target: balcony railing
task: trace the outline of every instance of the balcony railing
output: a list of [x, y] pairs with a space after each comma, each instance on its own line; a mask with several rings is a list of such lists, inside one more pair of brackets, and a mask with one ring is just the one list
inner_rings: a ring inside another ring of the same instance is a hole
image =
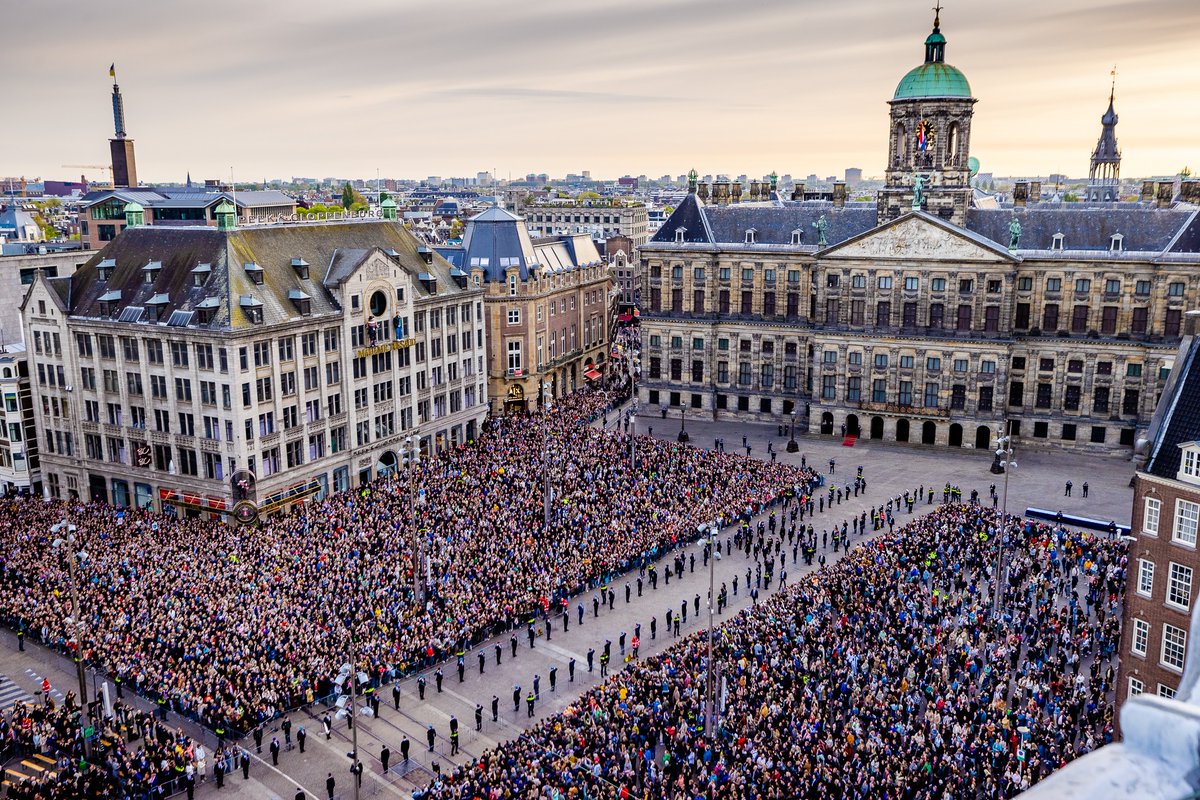
[[901, 415], [918, 416], [949, 417], [950, 413], [949, 409], [888, 402], [859, 401], [857, 405], [859, 410]]

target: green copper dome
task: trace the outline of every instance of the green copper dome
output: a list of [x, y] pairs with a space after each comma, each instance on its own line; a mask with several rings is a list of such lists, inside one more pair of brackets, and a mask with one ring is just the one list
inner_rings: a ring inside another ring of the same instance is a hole
[[935, 17], [933, 29], [924, 42], [925, 55], [923, 64], [909, 71], [899, 83], [893, 99], [900, 100], [923, 98], [971, 98], [971, 92], [969, 83], [961, 71], [945, 62], [945, 51], [947, 40], [940, 31], [940, 2]]
[[957, 97], [968, 98], [972, 96], [969, 84], [964, 74], [956, 68], [942, 62], [931, 62], [922, 64], [909, 71], [899, 83], [894, 95], [895, 100], [942, 97]]

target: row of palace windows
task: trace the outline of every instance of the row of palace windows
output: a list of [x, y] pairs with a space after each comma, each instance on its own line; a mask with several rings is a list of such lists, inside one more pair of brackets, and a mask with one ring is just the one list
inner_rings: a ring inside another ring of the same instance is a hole
[[[1106, 296], [1117, 296], [1123, 292], [1124, 282], [1119, 278], [1106, 278], [1103, 283], [1103, 291]], [[886, 291], [897, 287], [895, 275], [878, 275], [874, 282], [875, 288]], [[1140, 297], [1147, 297], [1151, 294], [1152, 282], [1146, 279], [1134, 280], [1134, 295]], [[1183, 297], [1187, 287], [1184, 281], [1173, 281], [1167, 284], [1167, 297]], [[903, 289], [907, 291], [920, 291], [922, 279], [917, 276], [901, 276]], [[1078, 294], [1091, 293], [1093, 281], [1089, 278], [1077, 278], [1074, 282], [1074, 291]], [[1062, 292], [1063, 277], [1046, 277], [1045, 292], [1052, 293]], [[850, 289], [867, 289], [868, 278], [866, 274], [857, 273], [850, 276]], [[957, 282], [958, 292], [965, 294], [975, 291], [975, 278], [958, 278]], [[929, 278], [929, 289], [934, 292], [946, 291], [949, 279], [942, 277]], [[988, 278], [982, 283], [988, 293], [1000, 293], [1004, 287], [1001, 279]], [[1021, 292], [1032, 291], [1034, 279], [1031, 275], [1017, 278], [1017, 290]], [[768, 285], [776, 283], [779, 271], [774, 268], [763, 268], [763, 282]], [[836, 288], [841, 284], [842, 276], [839, 272], [826, 273], [826, 286]], [[693, 282], [704, 282], [707, 278], [707, 269], [703, 267], [692, 267]], [[757, 270], [751, 267], [742, 267], [741, 280], [747, 283], [754, 281]], [[801, 276], [801, 270], [785, 270], [788, 284], [799, 285]], [[674, 265], [671, 269], [672, 281], [682, 281], [684, 277], [684, 265]], [[732, 267], [719, 267], [718, 280], [724, 282], [731, 281]], [[650, 279], [662, 278], [662, 267], [654, 264], [650, 269]]]

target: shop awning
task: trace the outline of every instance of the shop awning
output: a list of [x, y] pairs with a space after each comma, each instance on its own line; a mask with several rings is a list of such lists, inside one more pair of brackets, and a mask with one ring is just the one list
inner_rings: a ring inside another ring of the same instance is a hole
[[593, 367], [585, 372], [584, 375], [585, 378], [593, 381], [598, 379], [601, 377], [601, 373]]

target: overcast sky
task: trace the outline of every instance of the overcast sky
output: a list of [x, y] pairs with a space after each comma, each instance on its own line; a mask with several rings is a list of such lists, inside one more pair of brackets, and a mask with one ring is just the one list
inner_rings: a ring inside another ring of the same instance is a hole
[[[115, 60], [142, 182], [237, 176], [238, 181], [297, 176], [411, 177], [469, 175], [494, 168], [500, 176], [588, 171], [598, 177], [700, 173], [833, 175], [853, 165], [881, 175], [886, 151], [888, 101], [904, 72], [922, 61], [934, 0], [545, 0], [430, 2], [384, 0], [103, 4], [42, 0], [4, 0], [4, 112], [0, 119], [0, 176], [71, 178], [81, 171], [63, 164], [106, 164], [112, 127], [107, 68]], [[1173, 173], [1188, 164], [1200, 170], [1200, 0], [949, 0], [942, 14], [948, 61], [964, 71], [977, 98], [971, 150], [985, 171], [1003, 175], [1085, 174], [1116, 63], [1118, 130], [1125, 176]]]

